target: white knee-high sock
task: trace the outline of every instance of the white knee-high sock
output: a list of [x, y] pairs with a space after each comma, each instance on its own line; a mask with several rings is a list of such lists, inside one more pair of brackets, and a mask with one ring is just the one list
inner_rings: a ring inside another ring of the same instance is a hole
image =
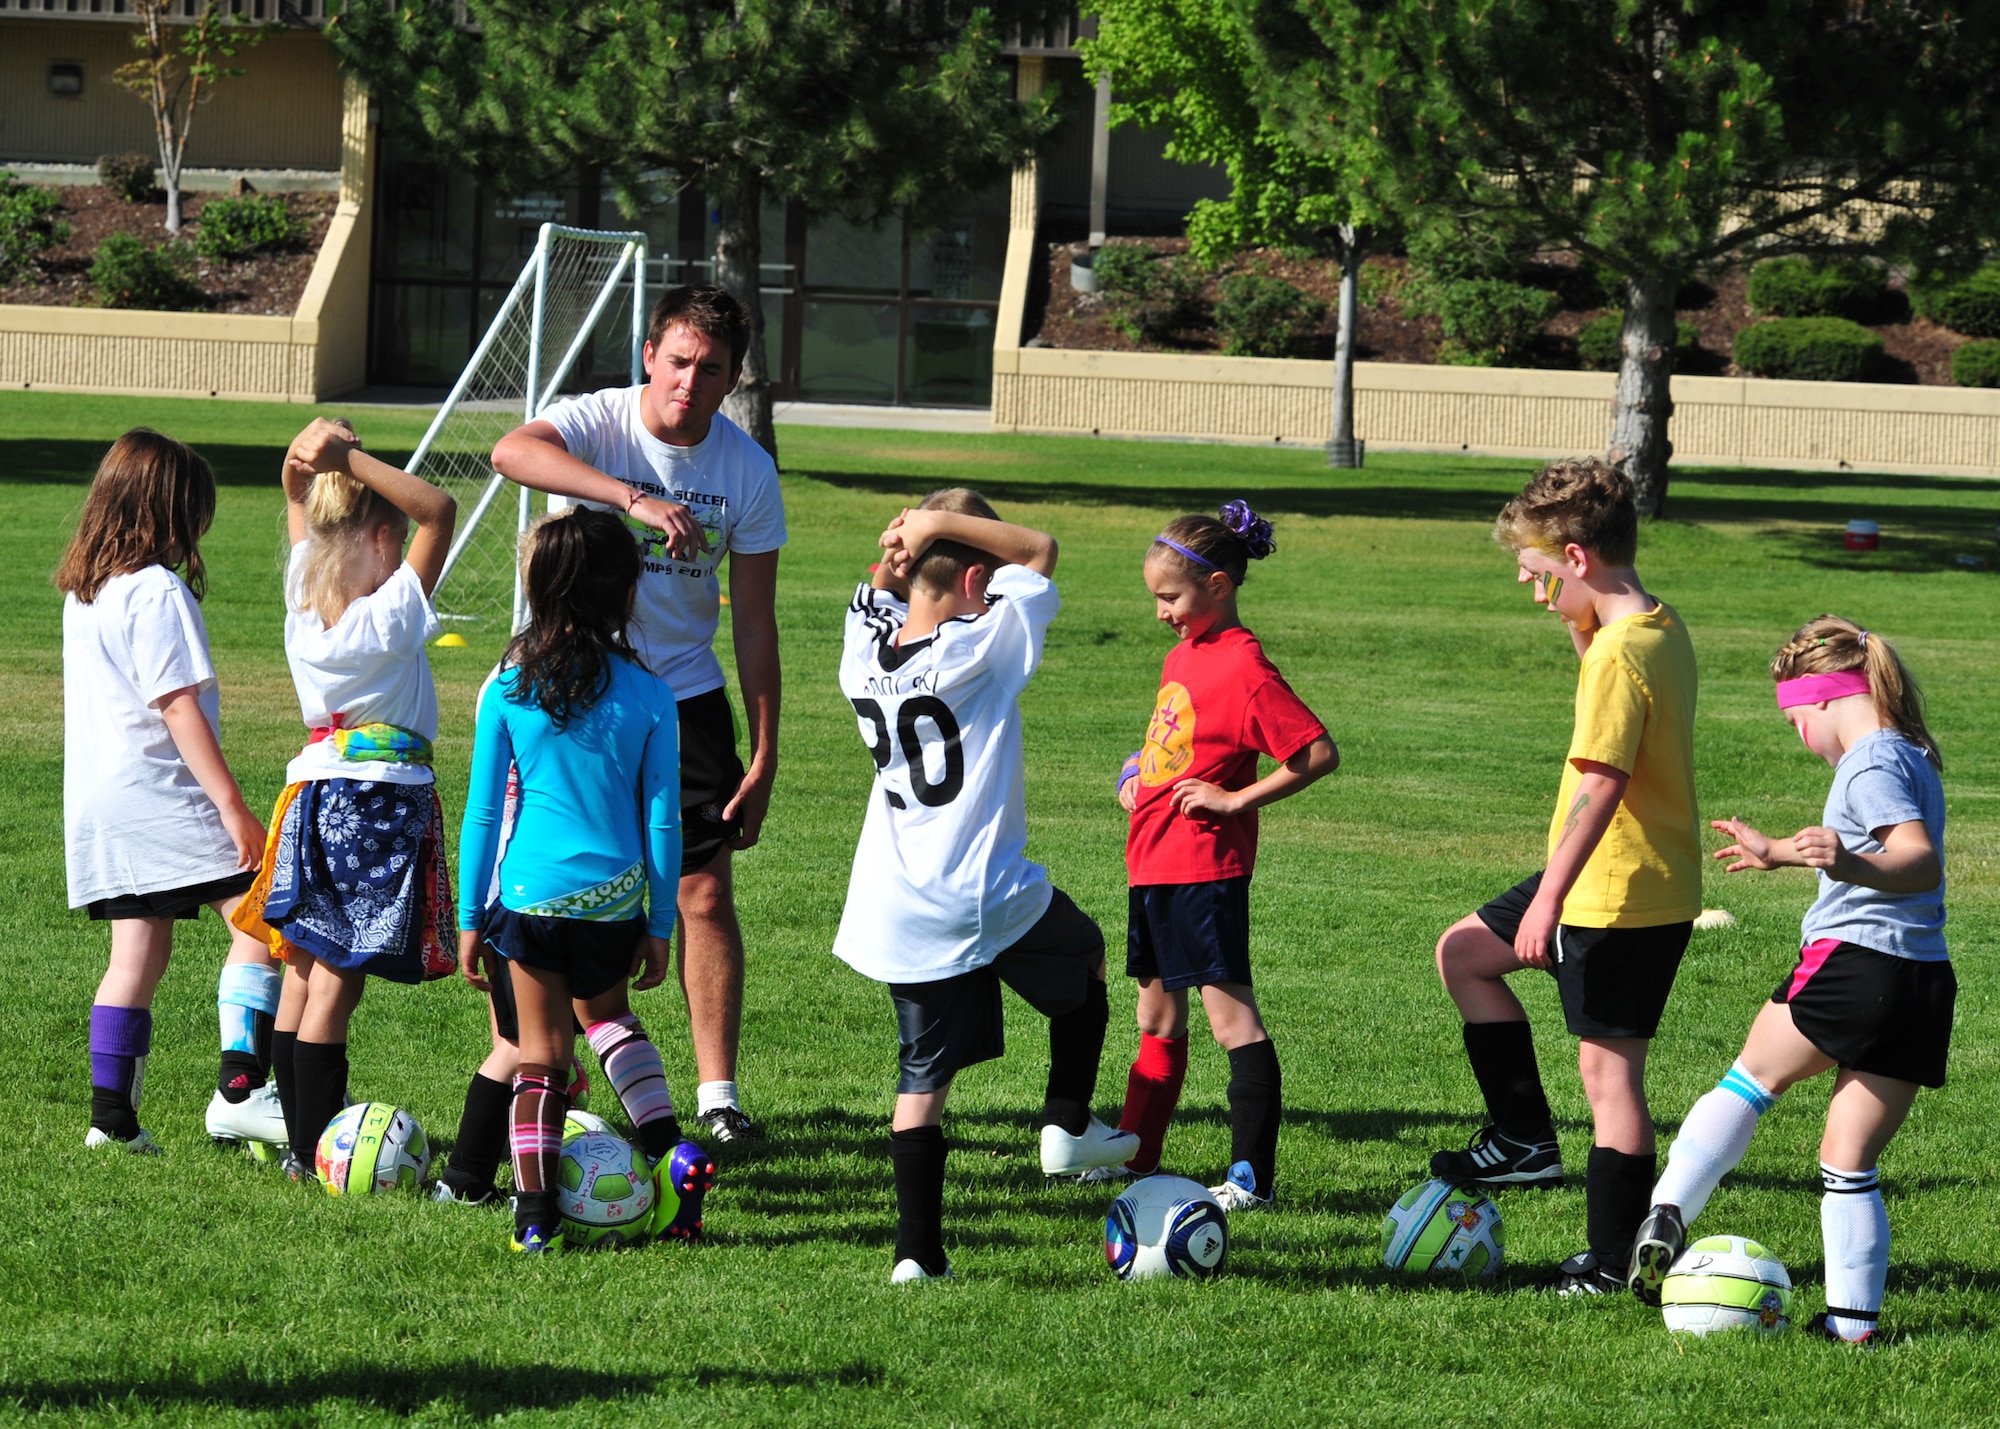
[[1725, 1173], [1736, 1167], [1747, 1150], [1759, 1118], [1775, 1104], [1776, 1096], [1763, 1086], [1737, 1061], [1715, 1089], [1701, 1097], [1691, 1109], [1669, 1150], [1667, 1167], [1652, 1192], [1652, 1203], [1673, 1205], [1680, 1210], [1684, 1224], [1693, 1222]]
[[1875, 1330], [1885, 1286], [1891, 1232], [1879, 1186], [1877, 1168], [1847, 1172], [1821, 1163], [1824, 1191], [1821, 1214], [1826, 1267], [1826, 1295], [1829, 1326], [1844, 1339], [1859, 1340]]

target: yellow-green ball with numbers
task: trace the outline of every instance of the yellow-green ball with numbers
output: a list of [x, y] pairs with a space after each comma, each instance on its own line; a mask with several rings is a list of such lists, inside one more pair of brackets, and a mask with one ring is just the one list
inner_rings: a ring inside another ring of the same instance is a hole
[[387, 1103], [370, 1102], [348, 1106], [331, 1120], [316, 1146], [315, 1170], [327, 1193], [337, 1196], [399, 1190], [416, 1191], [427, 1173], [430, 1155], [426, 1136], [412, 1114]]
[[1772, 1252], [1755, 1241], [1739, 1236], [1718, 1234], [1693, 1242], [1675, 1261], [1661, 1285], [1661, 1307], [1668, 1330], [1700, 1336], [1727, 1330], [1745, 1330], [1769, 1336], [1783, 1332], [1790, 1324], [1793, 1292], [1787, 1271]]
[[1380, 1237], [1384, 1265], [1415, 1274], [1447, 1273], [1473, 1280], [1491, 1277], [1504, 1259], [1504, 1228], [1500, 1212], [1485, 1195], [1442, 1180], [1430, 1180], [1406, 1192], [1385, 1216]]

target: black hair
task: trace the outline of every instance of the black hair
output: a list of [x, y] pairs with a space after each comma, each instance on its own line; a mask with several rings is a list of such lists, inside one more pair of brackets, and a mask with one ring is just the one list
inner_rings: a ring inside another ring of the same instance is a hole
[[523, 555], [524, 583], [529, 612], [528, 623], [511, 641], [501, 662], [520, 671], [509, 698], [518, 704], [540, 706], [558, 729], [587, 710], [609, 689], [612, 657], [639, 660], [626, 634], [635, 586], [643, 565], [638, 544], [621, 519], [596, 508], [578, 507], [544, 519], [526, 538]]

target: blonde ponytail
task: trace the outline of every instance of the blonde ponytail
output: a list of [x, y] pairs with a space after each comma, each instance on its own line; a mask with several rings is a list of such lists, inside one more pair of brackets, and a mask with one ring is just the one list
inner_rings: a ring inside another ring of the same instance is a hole
[[1770, 666], [1773, 679], [1783, 681], [1806, 675], [1862, 670], [1867, 675], [1877, 716], [1886, 725], [1894, 728], [1922, 749], [1935, 768], [1942, 769], [1942, 756], [1926, 725], [1923, 695], [1919, 687], [1888, 640], [1843, 618], [1828, 613], [1806, 623], [1778, 650]]
[[397, 527], [399, 543], [409, 518], [392, 504], [346, 472], [327, 471], [315, 476], [306, 501], [307, 533], [304, 561], [288, 598], [293, 611], [313, 613], [329, 628], [338, 622], [352, 601], [370, 592], [356, 588], [352, 575], [369, 530], [384, 523]]

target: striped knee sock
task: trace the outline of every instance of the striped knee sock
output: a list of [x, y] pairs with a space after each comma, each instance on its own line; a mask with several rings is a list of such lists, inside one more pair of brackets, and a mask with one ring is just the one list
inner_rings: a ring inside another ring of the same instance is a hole
[[515, 1075], [510, 1142], [514, 1172], [517, 1231], [524, 1233], [533, 1225], [552, 1231], [555, 1222], [558, 1162], [568, 1101], [565, 1090], [567, 1074], [551, 1066], [523, 1062]]
[[668, 1154], [681, 1137], [660, 1055], [636, 1016], [630, 1013], [588, 1026], [585, 1035], [640, 1138], [644, 1150], [655, 1161]]
[[1820, 1163], [1824, 1188], [1821, 1215], [1826, 1267], [1827, 1325], [1845, 1340], [1861, 1340], [1875, 1330], [1884, 1293], [1891, 1233], [1879, 1185], [1878, 1168], [1848, 1172]]
[[218, 1011], [222, 1051], [218, 1087], [227, 1102], [240, 1102], [265, 1082], [271, 1067], [271, 1042], [283, 975], [275, 966], [259, 964], [224, 964], [218, 984]]
[[1738, 1060], [1714, 1090], [1701, 1097], [1690, 1110], [1669, 1150], [1667, 1168], [1652, 1191], [1652, 1204], [1678, 1207], [1685, 1225], [1693, 1222], [1724, 1175], [1735, 1167], [1746, 1153], [1759, 1118], [1774, 1105], [1777, 1097], [1753, 1077]]

